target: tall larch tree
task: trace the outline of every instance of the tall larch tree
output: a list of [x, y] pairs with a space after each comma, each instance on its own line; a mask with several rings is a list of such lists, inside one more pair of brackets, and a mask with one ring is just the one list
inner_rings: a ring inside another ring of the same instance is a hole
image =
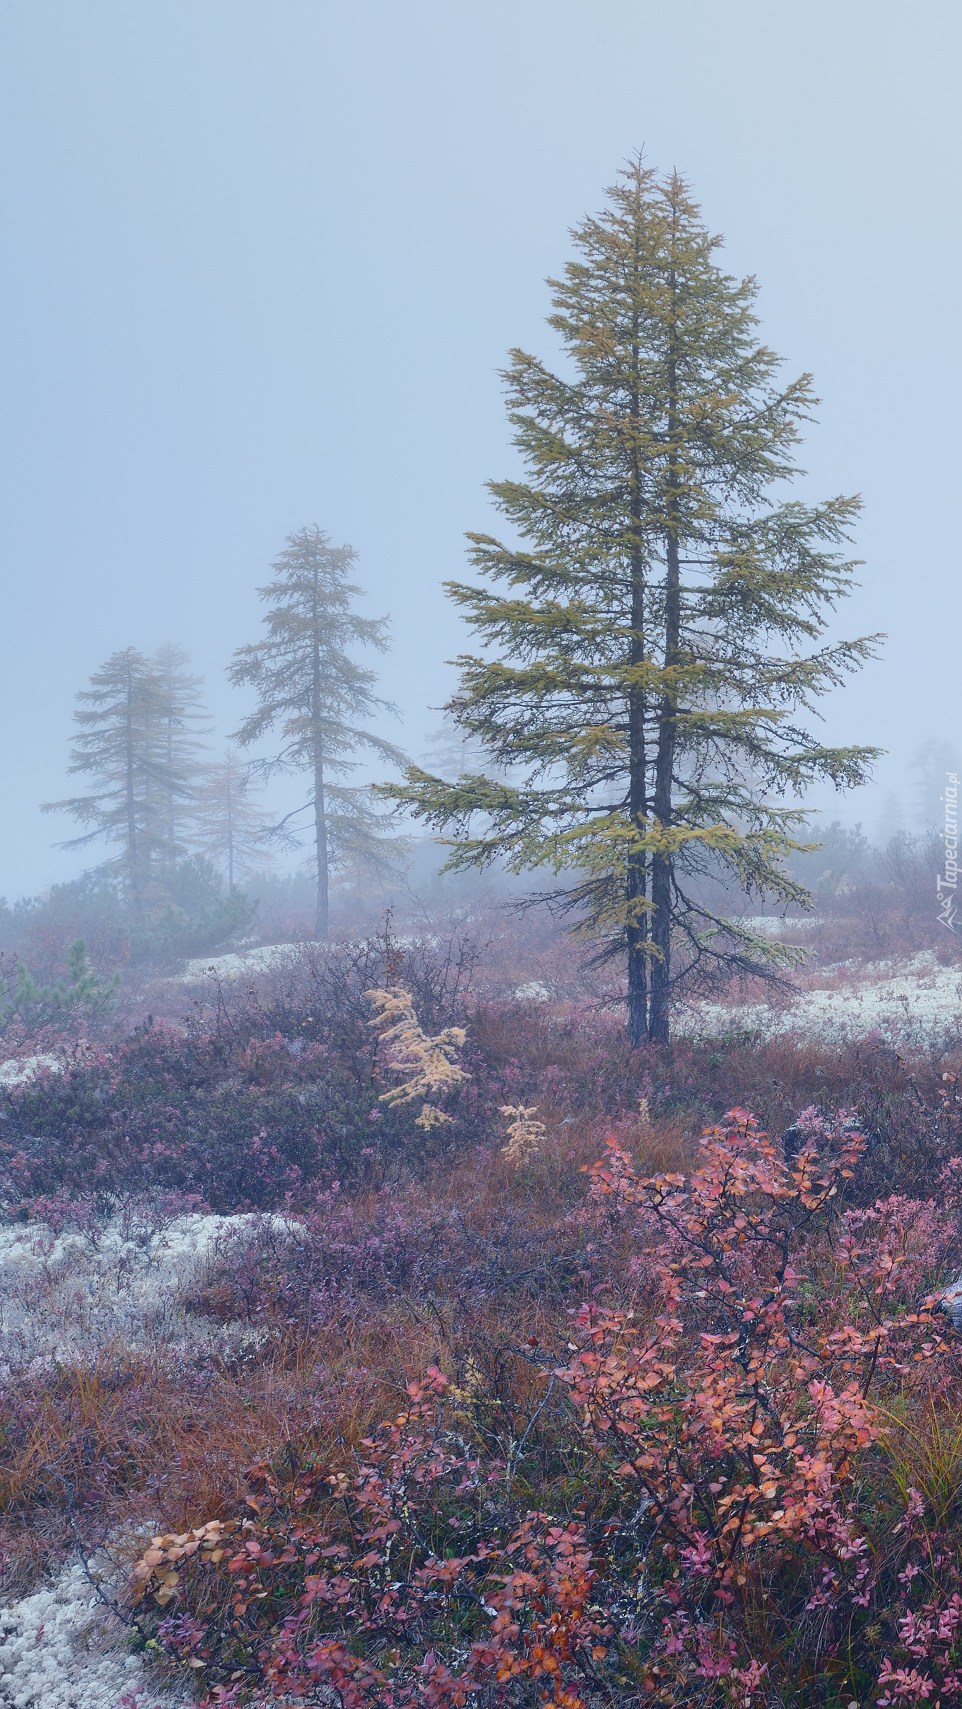
[[510, 414], [527, 478], [494, 482], [489, 488], [513, 538], [468, 535], [481, 585], [447, 584], [484, 650], [460, 657], [460, 686], [448, 711], [491, 757], [487, 772], [449, 782], [416, 767], [386, 793], [454, 841], [449, 866], [462, 867], [503, 859], [512, 870], [549, 868], [570, 874], [556, 898], [611, 955], [625, 958], [630, 1040], [667, 1041], [673, 996], [739, 973], [780, 977], [794, 954], [708, 906], [709, 874], [777, 904], [807, 905], [807, 893], [787, 875], [785, 862], [805, 822], [800, 796], [816, 780], [849, 787], [863, 783], [875, 749], [825, 746], [799, 722], [817, 699], [871, 654], [874, 640], [827, 641], [825, 633], [834, 605], [852, 586], [854, 564], [845, 553], [860, 501], [842, 496], [814, 506], [784, 497], [801, 431], [815, 404], [808, 375], [783, 385], [777, 358], [756, 336], [755, 283], [726, 275], [688, 188], [677, 174], [659, 178], [638, 157], [620, 176], [600, 216], [587, 218], [573, 233], [576, 254], [553, 289], [552, 327], [568, 358], [560, 372], [516, 349], [505, 375]]
[[270, 757], [254, 759], [251, 769], [265, 777], [281, 772], [304, 773], [309, 783], [305, 801], [275, 825], [275, 834], [296, 833], [298, 815], [311, 814], [317, 879], [316, 934], [320, 940], [328, 935], [331, 872], [344, 862], [377, 864], [389, 858], [396, 844], [392, 836], [393, 815], [377, 809], [369, 788], [346, 782], [358, 766], [357, 753], [364, 748], [391, 763], [406, 763], [398, 748], [362, 724], [376, 713], [396, 710], [373, 692], [377, 676], [352, 656], [358, 645], [385, 652], [387, 620], [361, 617], [351, 606], [363, 591], [348, 578], [358, 555], [350, 545], [336, 547], [316, 525], [293, 533], [273, 566], [273, 580], [257, 591], [267, 606], [265, 639], [238, 650], [228, 672], [234, 685], [254, 687], [259, 701], [234, 738], [247, 748], [277, 730], [282, 743]]

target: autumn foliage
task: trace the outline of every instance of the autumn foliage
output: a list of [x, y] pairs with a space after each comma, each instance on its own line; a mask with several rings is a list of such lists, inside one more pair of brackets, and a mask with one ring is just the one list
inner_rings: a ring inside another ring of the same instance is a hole
[[[962, 1371], [944, 1290], [962, 1273], [962, 1104], [952, 1056], [899, 1055], [879, 1040], [840, 1046], [736, 1036], [632, 1053], [615, 1020], [583, 1003], [484, 991], [466, 949], [405, 945], [385, 939], [305, 957], [251, 987], [217, 989], [191, 1019], [92, 1042], [0, 1097], [0, 1173], [11, 1249], [24, 1237], [35, 1255], [7, 1277], [0, 1357], [0, 1572], [13, 1595], [68, 1558], [109, 1561], [132, 1640], [205, 1703], [516, 1709], [552, 1704], [585, 1709], [795, 1709], [962, 1703]], [[146, 1286], [179, 1228], [211, 1211], [237, 1213], [176, 1290]], [[155, 1302], [143, 1320], [118, 1305], [136, 1285]]]
[[738, 1108], [702, 1135], [695, 1170], [643, 1176], [617, 1136], [590, 1171], [590, 1197], [578, 1214], [592, 1253], [613, 1261], [581, 1305], [568, 1311], [556, 1346], [532, 1336], [513, 1350], [527, 1377], [493, 1399], [478, 1362], [445, 1372], [442, 1359], [410, 1386], [404, 1408], [359, 1442], [302, 1460], [280, 1458], [250, 1467], [245, 1512], [157, 1538], [135, 1569], [137, 1616], [154, 1643], [202, 1680], [206, 1703], [331, 1702], [352, 1709], [517, 1705], [739, 1704], [962, 1701], [956, 1635], [962, 1628], [962, 1594], [951, 1548], [953, 1497], [939, 1499], [940, 1453], [930, 1424], [958, 1387], [957, 1361], [935, 1287], [956, 1233], [953, 1167], [945, 1175], [945, 1210], [895, 1195], [867, 1207], [847, 1203], [867, 1146], [852, 1117], [805, 1114], [786, 1149]]

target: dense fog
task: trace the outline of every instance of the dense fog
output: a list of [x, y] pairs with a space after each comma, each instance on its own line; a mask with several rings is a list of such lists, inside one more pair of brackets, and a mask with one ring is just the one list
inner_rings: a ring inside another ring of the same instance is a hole
[[652, 7], [607, 0], [588, 17], [575, 5], [471, 8], [225, 4], [85, 8], [14, 0], [0, 15], [6, 249], [2, 536], [9, 647], [3, 679], [6, 728], [0, 891], [13, 900], [79, 874], [85, 860], [60, 854], [38, 803], [63, 797], [73, 695], [115, 649], [183, 645], [204, 682], [221, 741], [240, 718], [223, 669], [259, 623], [255, 590], [288, 532], [315, 523], [357, 548], [371, 615], [391, 614], [392, 650], [383, 662], [383, 692], [404, 714], [385, 734], [417, 757], [454, 685], [448, 665], [464, 640], [439, 584], [464, 572], [464, 531], [493, 523], [484, 482], [516, 470], [497, 372], [513, 345], [554, 357], [547, 287], [570, 254], [566, 235], [635, 148], [688, 176], [734, 273], [758, 275], [763, 332], [794, 373], [811, 370], [821, 403], [802, 455], [815, 493], [862, 492], [860, 589], [839, 616], [840, 633], [888, 632], [882, 658], [829, 702], [829, 737], [884, 747], [872, 789], [816, 805], [879, 838], [901, 814], [915, 828], [911, 758], [927, 740], [953, 741], [948, 688], [954, 672], [952, 522], [955, 331], [957, 112], [951, 81], [959, 19], [949, 6], [895, 7], [688, 7], [681, 41], [672, 15]]
[[962, 962], [954, 696], [960, 14], [946, 2], [827, 4], [379, 0], [1, 0], [0, 539], [6, 631], [0, 843], [0, 1709], [908, 1709], [962, 1705]]

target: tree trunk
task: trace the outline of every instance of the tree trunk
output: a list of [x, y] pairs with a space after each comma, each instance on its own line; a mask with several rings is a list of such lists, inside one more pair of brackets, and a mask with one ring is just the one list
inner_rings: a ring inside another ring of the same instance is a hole
[[[668, 488], [666, 543], [664, 670], [668, 674], [659, 710], [658, 741], [653, 809], [659, 830], [667, 831], [672, 824], [674, 763], [676, 740], [677, 697], [671, 674], [678, 662], [681, 621], [681, 609], [678, 490], [679, 484], [677, 450], [669, 450], [667, 482]], [[648, 1035], [652, 1042], [668, 1045], [670, 1033], [670, 1016], [673, 853], [663, 849], [652, 856], [652, 929], [653, 951]], [[668, 445], [676, 447], [679, 427], [676, 347], [673, 336], [668, 359]], [[676, 283], [672, 273], [671, 286], [673, 297]]]
[[228, 753], [225, 775], [226, 789], [228, 875], [229, 893], [233, 893], [234, 885], [234, 825], [232, 781], [233, 777], [233, 762]]
[[[645, 1039], [648, 1029], [648, 993], [649, 961], [646, 924], [639, 925], [631, 916], [626, 929], [628, 952], [628, 993], [627, 997], [629, 1041], [633, 1049]], [[629, 864], [627, 890], [629, 907], [633, 912], [646, 897], [647, 877], [644, 862], [632, 859]]]
[[[654, 953], [651, 970], [651, 998], [649, 1016], [649, 1037], [653, 1043], [667, 1044], [669, 1040], [669, 1000], [670, 994], [673, 856], [667, 851], [656, 851], [652, 860], [652, 937]], [[676, 730], [674, 696], [668, 691], [663, 697], [660, 711], [654, 801], [654, 816], [660, 831], [668, 830], [672, 819], [672, 786]], [[676, 656], [680, 621], [678, 537], [669, 536], [667, 549], [666, 606], [666, 664]]]
[[172, 666], [168, 666], [167, 678], [166, 739], [166, 756], [167, 776], [166, 781], [167, 803], [167, 812], [165, 830], [168, 847], [164, 857], [171, 862], [174, 857], [173, 852], [176, 835], [176, 806], [173, 785], [173, 727], [172, 704], [173, 690], [172, 679]]
[[[648, 1035], [649, 944], [649, 917], [647, 907], [648, 871], [644, 848], [629, 850], [626, 873], [628, 984], [627, 1000], [629, 1041], [633, 1049]], [[645, 620], [646, 564], [642, 544], [641, 517], [641, 479], [637, 451], [637, 436], [640, 420], [640, 395], [636, 388], [631, 396], [631, 416], [636, 436], [630, 481], [630, 502], [633, 536], [631, 558], [632, 600], [630, 662], [634, 670], [643, 664], [645, 653]], [[636, 681], [631, 682], [628, 698], [629, 808], [631, 825], [641, 834], [647, 819], [646, 733], [645, 728], [646, 695]], [[632, 364], [637, 375], [638, 353], [638, 332], [636, 324]]]
[[316, 849], [317, 890], [315, 938], [320, 941], [327, 940], [329, 925], [329, 866], [321, 719], [322, 670], [318, 635], [319, 605], [318, 573], [316, 561], [313, 567], [313, 676], [311, 701], [314, 765], [315, 842]]
[[134, 685], [128, 672], [127, 704], [125, 724], [125, 801], [127, 828], [127, 861], [129, 877], [131, 902], [135, 913], [140, 912], [142, 904], [140, 889], [139, 856], [136, 816], [135, 783], [135, 763], [133, 729], [133, 707]]
[[329, 878], [324, 776], [323, 763], [318, 760], [315, 764], [315, 829], [317, 868], [317, 894], [315, 936], [318, 941], [328, 937], [329, 917]]

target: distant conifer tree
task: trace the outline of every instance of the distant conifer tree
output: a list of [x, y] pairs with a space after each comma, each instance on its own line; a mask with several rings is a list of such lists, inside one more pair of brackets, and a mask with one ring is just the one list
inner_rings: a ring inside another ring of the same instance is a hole
[[43, 812], [67, 812], [87, 828], [81, 835], [63, 842], [63, 848], [83, 848], [100, 839], [120, 845], [120, 852], [110, 864], [119, 874], [133, 907], [139, 911], [153, 900], [162, 868], [177, 858], [178, 846], [170, 834], [168, 805], [171, 798], [190, 787], [184, 774], [168, 761], [164, 722], [167, 710], [164, 681], [154, 662], [132, 647], [115, 652], [90, 679], [90, 688], [79, 692], [74, 719], [77, 728], [68, 769], [71, 774], [85, 774], [93, 780], [89, 794], [43, 804]]
[[203, 738], [210, 730], [208, 716], [200, 695], [203, 679], [188, 672], [189, 656], [178, 644], [168, 644], [158, 650], [151, 662], [157, 674], [160, 694], [159, 744], [164, 770], [158, 785], [166, 837], [171, 850], [183, 852], [195, 816], [194, 797], [204, 771], [201, 756], [207, 745]]
[[132, 647], [115, 652], [90, 679], [90, 688], [79, 692], [74, 718], [77, 728], [68, 771], [88, 775], [94, 784], [89, 794], [45, 804], [41, 810], [67, 812], [87, 828], [81, 836], [65, 840], [63, 848], [83, 848], [100, 839], [121, 845], [121, 851], [109, 865], [120, 875], [129, 900], [137, 912], [165, 902], [168, 875], [186, 850], [185, 834], [198, 773], [199, 723], [203, 715], [198, 699], [199, 680], [183, 671], [188, 655], [170, 645], [150, 659]]
[[239, 878], [248, 879], [271, 863], [274, 858], [265, 841], [272, 816], [252, 801], [252, 780], [249, 766], [241, 761], [235, 749], [228, 747], [221, 760], [208, 767], [194, 794], [195, 815], [192, 834], [195, 842], [226, 874], [229, 889], [233, 890]]
[[916, 749], [909, 763], [909, 769], [913, 774], [914, 817], [920, 828], [926, 832], [942, 828], [945, 820], [945, 787], [950, 774], [958, 774], [959, 760], [953, 745], [943, 739], [930, 737]]
[[349, 546], [335, 547], [316, 526], [293, 533], [273, 567], [274, 579], [258, 592], [267, 605], [265, 640], [238, 649], [228, 675], [235, 685], [251, 685], [258, 694], [258, 707], [243, 723], [234, 738], [247, 747], [279, 728], [282, 745], [271, 757], [255, 760], [251, 768], [265, 777], [278, 772], [305, 773], [309, 781], [307, 799], [274, 827], [277, 834], [292, 833], [299, 813], [311, 812], [317, 877], [316, 932], [319, 939], [328, 936], [330, 871], [343, 861], [384, 863], [398, 848], [391, 834], [392, 815], [377, 811], [369, 789], [342, 781], [357, 769], [356, 753], [364, 747], [393, 763], [406, 763], [398, 748], [357, 722], [394, 708], [373, 693], [376, 674], [357, 663], [349, 651], [358, 644], [386, 651], [386, 620], [362, 618], [351, 607], [362, 591], [347, 578], [358, 554]]
[[779, 501], [778, 486], [796, 473], [793, 451], [814, 402], [808, 376], [782, 385], [776, 356], [757, 340], [753, 280], [736, 281], [718, 267], [717, 246], [680, 176], [657, 177], [637, 158], [610, 192], [608, 207], [573, 233], [578, 255], [555, 282], [551, 326], [569, 357], [561, 374], [517, 349], [506, 375], [510, 412], [528, 478], [493, 482], [490, 489], [518, 544], [473, 534], [473, 563], [489, 586], [448, 585], [487, 652], [461, 658], [461, 687], [448, 709], [465, 733], [485, 743], [489, 772], [450, 781], [416, 768], [384, 792], [456, 840], [449, 866], [464, 867], [503, 858], [511, 869], [570, 869], [576, 881], [555, 897], [626, 966], [630, 1038], [666, 1041], [672, 997], [742, 972], [777, 977], [793, 953], [712, 911], [699, 898], [699, 878], [720, 871], [758, 898], [805, 905], [808, 894], [788, 876], [785, 861], [806, 818], [797, 799], [813, 781], [860, 785], [875, 749], [827, 747], [800, 727], [798, 717], [873, 651], [870, 639], [824, 643], [828, 613], [851, 586], [853, 565], [843, 554], [859, 500], [839, 497], [817, 506]]
[[901, 800], [891, 788], [884, 795], [876, 828], [876, 839], [879, 846], [884, 848], [893, 838], [906, 836], [906, 814]]

